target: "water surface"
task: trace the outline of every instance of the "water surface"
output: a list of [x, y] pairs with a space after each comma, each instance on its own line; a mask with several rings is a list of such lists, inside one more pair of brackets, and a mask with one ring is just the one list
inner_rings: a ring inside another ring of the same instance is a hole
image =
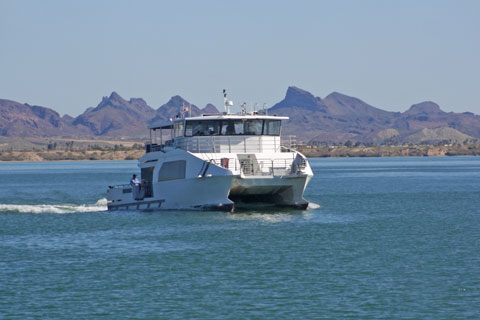
[[181, 211], [155, 212], [106, 212], [106, 186], [128, 182], [131, 174], [138, 171], [135, 161], [23, 163], [0, 163], [0, 319], [112, 319], [125, 318], [148, 319], [179, 319], [194, 318], [217, 319], [291, 319], [295, 318], [312, 319], [452, 319], [480, 317], [480, 158], [470, 157], [449, 158], [413, 158], [311, 159], [315, 175], [304, 196], [313, 203], [306, 211], [259, 209], [230, 213]]

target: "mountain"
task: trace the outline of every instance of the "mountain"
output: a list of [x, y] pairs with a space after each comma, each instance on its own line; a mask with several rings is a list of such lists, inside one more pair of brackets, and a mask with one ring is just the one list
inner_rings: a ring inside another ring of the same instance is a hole
[[196, 116], [201, 114], [201, 110], [197, 106], [192, 104], [180, 96], [177, 95], [172, 97], [168, 102], [158, 108], [154, 117], [148, 121], [151, 123], [155, 123], [165, 121], [176, 116], [176, 115], [180, 116], [185, 111], [184, 109], [188, 108], [190, 116]]
[[220, 113], [218, 109], [213, 105], [213, 104], [209, 103], [201, 110], [203, 114], [216, 114]]
[[315, 112], [325, 107], [325, 106], [321, 104], [321, 99], [315, 97], [309, 92], [293, 86], [292, 86], [287, 89], [285, 98], [270, 109], [272, 111], [292, 108], [299, 109], [303, 109], [310, 112]]
[[286, 124], [284, 132], [294, 134], [301, 140], [306, 141], [312, 140], [319, 141], [323, 141], [338, 142], [352, 139], [357, 136], [363, 136], [375, 131], [381, 130], [390, 125], [397, 115], [395, 113], [382, 110], [371, 106], [359, 99], [345, 95], [336, 92], [332, 93], [323, 99], [319, 97], [315, 97], [310, 93], [304, 90], [294, 87], [289, 87], [284, 99], [269, 109], [269, 114], [289, 115], [290, 119]]
[[172, 97], [168, 102], [158, 108], [154, 117], [148, 121], [150, 124], [160, 122], [167, 121], [171, 118], [173, 118], [176, 116], [181, 116], [186, 109], [188, 109], [188, 115], [193, 117], [198, 116], [202, 114], [206, 114], [219, 113], [218, 109], [212, 104], [207, 104], [205, 108], [199, 109], [196, 105], [192, 104], [180, 96], [178, 95]]
[[75, 131], [68, 122], [61, 118], [59, 114], [53, 110], [45, 107], [19, 103], [11, 100], [0, 99], [0, 135], [12, 137], [15, 136], [31, 136], [42, 137], [61, 136], [73, 134]]
[[147, 125], [153, 121], [159, 120], [164, 121], [182, 113], [183, 106], [188, 106], [191, 111], [191, 116], [196, 116], [205, 113], [218, 113], [217, 107], [208, 103], [205, 108], [201, 109], [177, 95], [173, 97], [165, 104], [156, 110], [152, 108], [142, 98], [132, 98], [128, 101], [115, 92], [111, 92], [110, 96], [104, 96], [97, 106], [87, 108], [82, 114], [75, 118], [68, 115], [61, 116], [52, 109], [38, 106], [32, 106], [8, 100], [0, 99], [0, 136], [36, 137], [88, 137], [101, 136], [108, 137], [143, 138], [148, 136], [148, 130]]
[[[348, 140], [379, 144], [392, 142], [401, 143], [426, 143], [461, 142], [466, 140], [480, 139], [480, 117], [470, 112], [459, 113], [445, 112], [435, 102], [427, 101], [412, 105], [406, 112], [389, 112], [373, 106], [359, 99], [335, 91], [323, 98], [297, 87], [291, 86], [287, 90], [284, 98], [268, 110], [269, 114], [289, 116], [282, 130], [282, 135], [296, 135], [298, 141], [309, 142], [344, 142]], [[58, 113], [49, 108], [20, 103], [8, 100], [0, 100], [0, 136], [87, 137], [144, 138], [148, 136], [147, 125], [155, 122], [162, 122], [181, 114], [186, 106], [191, 116], [220, 113], [213, 104], [207, 104], [202, 110], [177, 94], [157, 109], [153, 109], [141, 98], [124, 99], [114, 91], [107, 97], [103, 97], [97, 106], [87, 108], [82, 114], [75, 118], [65, 115], [61, 118]]]
[[139, 98], [132, 98], [128, 101], [124, 99], [116, 92], [112, 92], [109, 97], [103, 97], [102, 101], [94, 108], [90, 108], [73, 120], [72, 125], [79, 129], [88, 128], [94, 136], [126, 137], [145, 137], [147, 134], [147, 121], [155, 115], [155, 110], [148, 106], [144, 100]]
[[[413, 105], [403, 113], [386, 111], [372, 106], [357, 98], [334, 92], [324, 98], [316, 97], [304, 90], [294, 87], [289, 87], [283, 100], [269, 109], [269, 114], [287, 115], [291, 118], [285, 125], [283, 133], [296, 135], [298, 140], [306, 142], [310, 141], [333, 142], [344, 142], [348, 140], [364, 142], [383, 143], [394, 140], [400, 143], [413, 143], [413, 141], [457, 141], [473, 138], [480, 139], [480, 117], [471, 113], [449, 113], [442, 111], [438, 105], [430, 101], [426, 101]], [[422, 138], [416, 135], [419, 131], [426, 136]], [[450, 128], [456, 130], [446, 130], [441, 128]], [[422, 129], [429, 129], [434, 131], [422, 131]]]

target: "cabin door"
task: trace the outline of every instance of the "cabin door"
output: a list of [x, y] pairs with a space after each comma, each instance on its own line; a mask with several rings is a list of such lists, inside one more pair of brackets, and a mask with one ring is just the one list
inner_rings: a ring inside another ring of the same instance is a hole
[[142, 189], [143, 187], [145, 192], [144, 194], [144, 198], [153, 197], [153, 182], [152, 184], [153, 179], [153, 175], [154, 167], [149, 167], [145, 168], [141, 168], [141, 173]]
[[257, 160], [255, 154], [238, 154], [238, 159], [240, 164], [241, 170], [244, 175], [251, 176], [260, 175], [261, 169]]

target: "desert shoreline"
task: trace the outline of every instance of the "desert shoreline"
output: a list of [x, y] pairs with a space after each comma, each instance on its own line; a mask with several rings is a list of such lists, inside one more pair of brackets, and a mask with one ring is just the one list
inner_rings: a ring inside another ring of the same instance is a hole
[[[310, 158], [325, 158], [378, 157], [434, 157], [457, 156], [476, 156], [480, 155], [480, 145], [473, 145], [463, 146], [384, 146], [362, 147], [344, 147], [346, 146], [326, 147], [300, 146], [296, 149]], [[58, 161], [108, 161], [137, 160], [146, 152], [142, 149], [136, 149], [132, 148], [121, 150], [48, 150], [34, 151], [30, 150], [24, 151], [4, 151], [0, 152], [0, 162], [35, 162]]]

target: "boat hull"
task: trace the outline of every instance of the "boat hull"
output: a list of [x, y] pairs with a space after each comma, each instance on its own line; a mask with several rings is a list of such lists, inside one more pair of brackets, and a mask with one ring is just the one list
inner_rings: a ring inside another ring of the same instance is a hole
[[134, 191], [121, 198], [116, 198], [115, 200], [109, 201], [107, 205], [109, 210], [144, 210], [148, 209], [157, 210], [198, 210], [221, 211], [232, 211], [234, 207], [233, 203], [228, 197], [232, 176], [205, 177], [189, 179], [167, 183], [159, 183], [154, 186], [154, 194], [158, 194], [159, 198], [147, 198], [136, 200]]
[[[236, 207], [247, 207], [253, 204], [258, 204], [305, 209], [309, 204], [303, 197], [303, 193], [313, 174], [306, 158], [297, 152], [272, 154], [270, 159], [264, 160], [266, 154], [200, 154], [188, 152], [177, 148], [172, 148], [159, 152], [150, 152], [140, 159], [139, 166], [142, 172], [142, 180], [145, 184], [141, 187], [132, 187], [128, 185], [110, 187], [107, 191], [108, 210], [190, 210], [231, 211]], [[168, 170], [164, 170], [165, 165], [170, 166]]]
[[253, 177], [243, 178], [239, 176], [233, 178], [229, 198], [235, 203], [236, 207], [247, 207], [253, 204], [259, 204], [289, 207], [300, 209], [307, 209], [308, 203], [303, 197], [303, 193], [311, 177], [308, 175], [293, 175], [282, 177]]

